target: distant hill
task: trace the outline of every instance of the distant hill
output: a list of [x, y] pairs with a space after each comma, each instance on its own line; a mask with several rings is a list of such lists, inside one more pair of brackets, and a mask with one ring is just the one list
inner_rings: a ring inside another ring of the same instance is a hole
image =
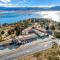
[[59, 11], [60, 10], [60, 6], [55, 6], [48, 9], [49, 10], [55, 10]]
[[51, 10], [55, 10], [59, 11], [60, 10], [60, 6], [56, 6], [52, 7], [0, 7], [0, 11], [12, 11], [23, 10], [23, 11], [30, 10], [36, 10], [34, 11], [38, 10], [40, 11]]
[[5, 10], [9, 11], [18, 10], [25, 10], [23, 11], [28, 10], [45, 10], [45, 8], [35, 7], [0, 7], [0, 10]]

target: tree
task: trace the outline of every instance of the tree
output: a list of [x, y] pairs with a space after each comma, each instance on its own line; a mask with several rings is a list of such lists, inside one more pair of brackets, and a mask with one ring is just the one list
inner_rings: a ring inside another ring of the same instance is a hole
[[11, 31], [9, 29], [8, 34], [11, 35]]
[[57, 27], [58, 30], [60, 30], [60, 22], [58, 22]]
[[46, 26], [45, 29], [48, 30], [49, 28], [49, 26]]
[[60, 32], [55, 31], [54, 33], [54, 37], [59, 38], [60, 38]]
[[2, 36], [0, 33], [0, 42], [2, 42], [3, 41]]
[[24, 23], [24, 28], [27, 28], [29, 24], [28, 20], [27, 22], [26, 20]]
[[58, 22], [58, 26], [60, 26], [60, 22]]
[[20, 35], [22, 32], [22, 28], [21, 27], [17, 25], [15, 28], [16, 34], [16, 36]]
[[11, 29], [11, 33], [14, 34], [15, 30], [14, 32], [14, 29]]
[[51, 25], [50, 28], [51, 30], [55, 30], [55, 26], [53, 25]]
[[1, 30], [1, 34], [4, 34], [6, 32], [2, 31]]

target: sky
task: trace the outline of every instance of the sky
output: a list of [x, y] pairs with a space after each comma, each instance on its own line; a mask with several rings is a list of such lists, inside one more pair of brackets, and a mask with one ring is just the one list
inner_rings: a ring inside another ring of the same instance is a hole
[[33, 6], [46, 7], [56, 6], [60, 6], [60, 0], [0, 0], [0, 8], [1, 6], [6, 7], [24, 7]]

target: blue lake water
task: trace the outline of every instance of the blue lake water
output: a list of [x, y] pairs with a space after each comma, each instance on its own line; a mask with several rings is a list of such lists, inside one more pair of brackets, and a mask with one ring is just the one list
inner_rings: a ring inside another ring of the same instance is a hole
[[22, 13], [10, 12], [3, 12], [5, 13], [0, 13], [0, 24], [9, 23], [13, 23], [23, 20], [31, 18], [39, 18], [41, 16], [39, 14], [35, 14], [35, 12], [31, 13], [33, 12], [29, 13]]
[[19, 21], [24, 20], [31, 18], [49, 18], [55, 21], [56, 21], [60, 22], [60, 11], [44, 11], [34, 12], [30, 12], [26, 13], [25, 11], [23, 12], [0, 12], [0, 24], [9, 23], [14, 23]]

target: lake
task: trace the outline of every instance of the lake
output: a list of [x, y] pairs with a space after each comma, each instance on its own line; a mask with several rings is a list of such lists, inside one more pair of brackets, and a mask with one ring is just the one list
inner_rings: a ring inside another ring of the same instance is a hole
[[26, 13], [14, 12], [3, 12], [1, 13], [0, 11], [0, 24], [9, 23], [14, 23], [19, 21], [24, 20], [31, 18], [47, 18], [60, 22], [59, 19], [60, 21], [60, 11], [41, 11], [37, 12], [32, 12], [28, 13], [30, 12]]

